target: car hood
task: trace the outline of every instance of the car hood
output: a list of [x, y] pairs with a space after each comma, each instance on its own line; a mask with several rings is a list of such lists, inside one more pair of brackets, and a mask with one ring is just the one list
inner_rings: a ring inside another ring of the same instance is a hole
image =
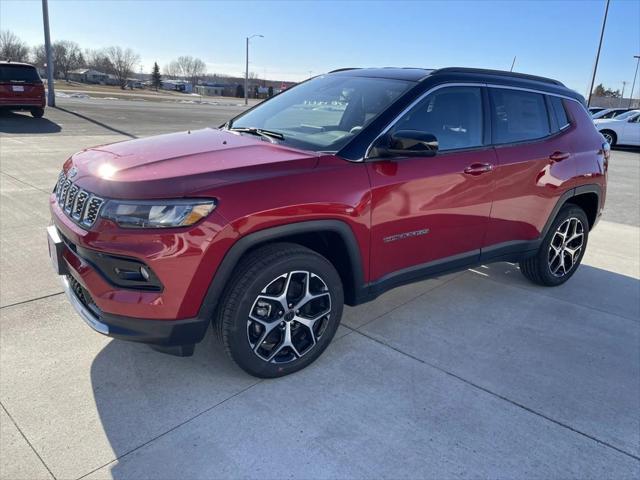
[[286, 175], [313, 168], [317, 163], [319, 154], [273, 144], [260, 138], [216, 129], [208, 129], [174, 133], [89, 148], [75, 154], [65, 163], [64, 170], [69, 174], [75, 172], [72, 178], [80, 187], [102, 196], [113, 198], [160, 198], [179, 197], [202, 194], [214, 186], [232, 182], [239, 182], [279, 175]]

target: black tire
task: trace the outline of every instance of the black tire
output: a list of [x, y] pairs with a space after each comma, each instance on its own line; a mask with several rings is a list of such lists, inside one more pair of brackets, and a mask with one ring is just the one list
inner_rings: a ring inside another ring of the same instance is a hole
[[605, 129], [599, 132], [605, 137], [605, 139], [610, 146], [613, 147], [616, 145], [617, 141], [617, 135], [614, 131]]
[[[538, 251], [535, 255], [519, 262], [520, 270], [527, 279], [539, 285], [546, 286], [558, 286], [567, 281], [575, 272], [579, 266], [587, 246], [589, 231], [589, 223], [585, 212], [578, 206], [571, 204], [566, 204], [560, 210], [544, 239]], [[576, 231], [580, 226], [582, 238], [580, 250], [573, 255], [564, 251], [565, 247], [569, 247], [569, 251], [575, 250], [579, 237], [572, 242], [557, 244], [563, 232], [559, 232], [561, 225], [564, 229], [565, 222], [569, 222], [567, 229], [572, 228], [572, 225], [576, 225]], [[571, 267], [566, 270], [564, 261], [568, 263], [571, 258]], [[570, 219], [574, 219], [578, 222], [574, 223]], [[554, 241], [554, 248], [550, 247]], [[558, 264], [562, 261], [562, 267]]]
[[34, 118], [42, 118], [44, 114], [44, 108], [33, 108], [35, 109], [31, 109], [31, 113]]
[[[252, 375], [263, 378], [272, 378], [287, 375], [306, 367], [319, 357], [331, 341], [339, 325], [343, 310], [344, 296], [342, 283], [339, 274], [328, 260], [310, 249], [296, 244], [286, 243], [277, 243], [267, 245], [247, 254], [239, 263], [222, 297], [216, 318], [216, 327], [229, 357], [241, 368]], [[296, 282], [300, 283], [297, 294], [305, 293], [299, 288], [317, 289], [317, 297], [295, 310], [295, 302], [302, 301], [301, 297], [288, 297]], [[313, 307], [312, 302], [319, 306], [319, 313], [312, 315], [322, 317], [309, 328], [298, 322], [302, 310]], [[286, 306], [280, 311], [280, 301], [268, 299], [269, 306], [262, 303], [266, 295], [264, 291], [273, 296], [285, 294]], [[258, 316], [259, 312], [269, 321], [261, 322], [250, 319], [249, 315]], [[286, 347], [286, 332], [290, 332], [294, 348]]]

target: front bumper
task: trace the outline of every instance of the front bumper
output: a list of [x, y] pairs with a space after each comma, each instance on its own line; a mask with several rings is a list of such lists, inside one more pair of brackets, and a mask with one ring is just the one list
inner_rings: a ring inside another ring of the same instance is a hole
[[73, 268], [68, 262], [64, 255], [72, 255], [76, 258], [80, 258], [70, 250], [61, 237], [56, 227], [52, 225], [47, 229], [49, 252], [54, 269], [61, 279], [67, 296], [71, 304], [83, 320], [94, 330], [104, 335], [125, 340], [147, 343], [161, 347], [189, 347], [185, 350], [180, 352], [168, 351], [182, 355], [187, 355], [193, 353], [193, 345], [203, 339], [210, 321], [208, 317], [204, 318], [200, 317], [176, 320], [156, 320], [131, 317], [107, 313], [101, 310], [95, 302], [91, 294], [83, 284], [81, 274], [77, 278]]
[[93, 330], [110, 337], [168, 347], [192, 345], [199, 342], [204, 338], [209, 322], [200, 318], [170, 321], [147, 320], [121, 316], [109, 315], [102, 312], [91, 302], [91, 298], [78, 281], [69, 274], [61, 277], [65, 292], [71, 304], [80, 316]]

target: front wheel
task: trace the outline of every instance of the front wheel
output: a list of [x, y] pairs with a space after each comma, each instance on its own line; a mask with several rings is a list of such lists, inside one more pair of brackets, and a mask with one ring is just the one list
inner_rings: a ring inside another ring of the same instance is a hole
[[251, 253], [241, 261], [223, 297], [217, 320], [217, 325], [227, 352], [231, 359], [247, 372], [255, 376], [266, 378], [283, 376], [302, 369], [317, 359], [329, 344], [339, 325], [343, 308], [343, 289], [340, 277], [331, 263], [316, 252], [295, 244], [279, 243], [265, 246]]
[[589, 223], [585, 213], [579, 206], [568, 204], [561, 208], [557, 216], [545, 237], [536, 255], [519, 262], [520, 270], [525, 277], [534, 283], [545, 286], [558, 286], [567, 281], [576, 271], [583, 257], [587, 244], [589, 232]]

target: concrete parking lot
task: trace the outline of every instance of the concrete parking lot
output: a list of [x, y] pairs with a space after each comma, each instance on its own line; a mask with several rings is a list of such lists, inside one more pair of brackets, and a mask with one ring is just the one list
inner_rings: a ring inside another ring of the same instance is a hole
[[298, 373], [281, 379], [263, 381], [247, 375], [227, 360], [216, 338], [210, 333], [191, 358], [179, 358], [158, 353], [145, 346], [108, 339], [90, 330], [72, 310], [49, 264], [45, 234], [49, 218], [47, 198], [65, 158], [80, 148], [164, 132], [216, 126], [243, 109], [237, 105], [187, 105], [129, 101], [64, 99], [58, 109], [48, 109], [44, 119], [36, 120], [22, 113], [0, 116], [0, 247], [0, 475], [1, 479], [282, 478], [640, 478], [640, 152], [620, 149], [612, 152], [608, 201], [604, 218], [592, 233], [583, 265], [568, 283], [554, 290], [529, 284], [513, 264], [499, 263], [449, 275], [393, 290], [370, 304], [347, 309], [337, 337], [317, 363]]

